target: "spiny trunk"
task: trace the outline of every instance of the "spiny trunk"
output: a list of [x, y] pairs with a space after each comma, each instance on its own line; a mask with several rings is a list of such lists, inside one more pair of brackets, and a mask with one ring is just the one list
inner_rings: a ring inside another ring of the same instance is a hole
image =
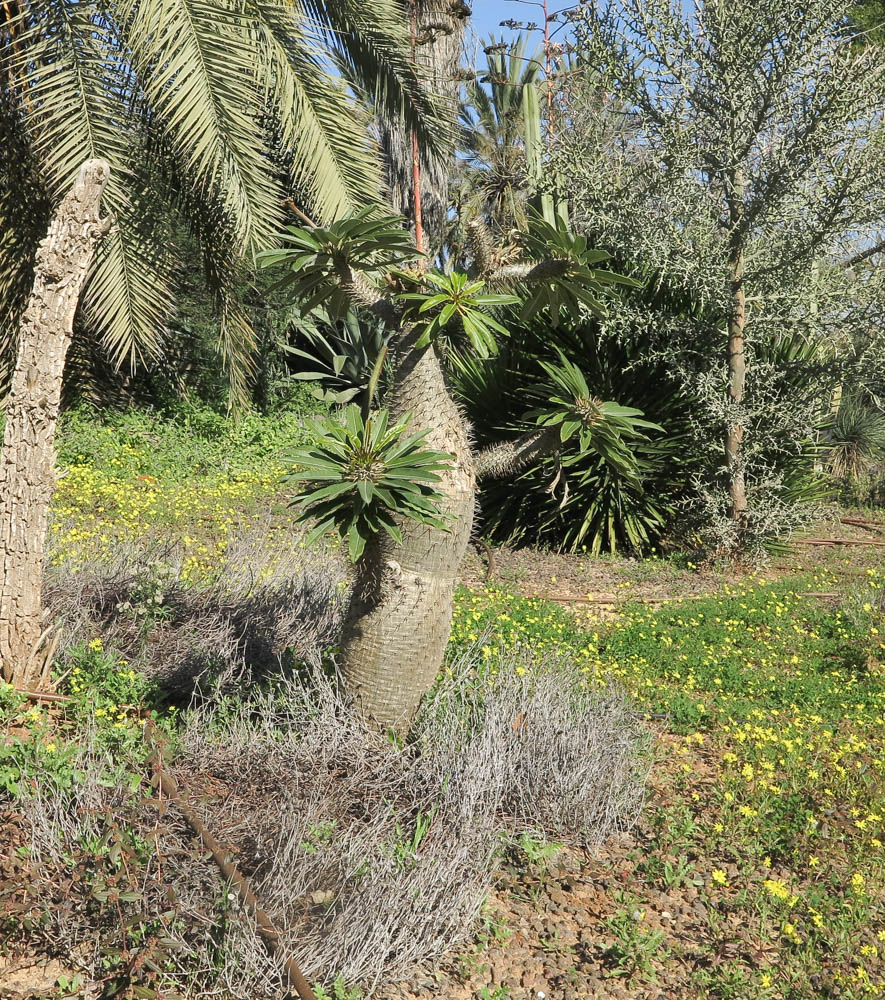
[[[461, 0], [406, 0], [405, 7], [414, 18], [416, 43], [415, 58], [429, 73], [428, 89], [441, 100], [453, 124], [457, 114], [458, 90], [458, 71], [465, 29], [471, 8]], [[425, 238], [425, 250], [431, 259], [440, 250], [448, 212], [448, 182], [455, 154], [453, 149], [447, 153], [432, 155], [422, 152], [419, 165], [422, 221]], [[381, 137], [391, 202], [395, 211], [415, 223], [414, 176], [414, 153], [412, 137], [398, 128], [391, 128], [382, 123]]]
[[735, 173], [731, 183], [730, 213], [733, 232], [730, 256], [731, 305], [728, 328], [728, 397], [731, 414], [726, 431], [725, 448], [731, 503], [731, 515], [741, 539], [746, 530], [748, 509], [744, 466], [743, 445], [745, 429], [739, 415], [744, 396], [746, 373], [745, 340], [745, 296], [743, 276], [744, 267], [742, 237], [739, 228], [742, 220], [743, 202], [743, 171], [739, 169]]
[[[474, 511], [475, 475], [466, 427], [449, 393], [434, 349], [417, 350], [417, 334], [405, 329], [395, 347], [399, 366], [390, 409], [393, 416], [412, 413], [411, 431], [429, 430], [425, 446], [452, 454], [455, 462], [443, 472], [438, 488], [445, 498], [443, 509], [450, 518], [448, 531], [406, 521], [401, 524], [404, 542], [397, 546], [386, 535], [369, 543], [360, 562], [343, 630], [340, 669], [346, 690], [365, 716], [384, 728], [405, 729], [441, 667], [449, 635], [456, 576], [470, 536]], [[425, 251], [431, 259], [440, 249], [448, 211], [448, 179], [455, 154], [420, 155], [417, 165], [412, 135], [382, 125], [382, 142], [392, 204], [397, 212], [415, 222], [415, 180], [419, 180]], [[469, 7], [461, 0], [404, 0], [404, 8], [413, 19], [416, 60], [428, 69], [429, 88], [447, 106], [453, 126], [456, 118], [458, 91], [457, 73]]]
[[562, 446], [560, 426], [537, 428], [514, 440], [496, 443], [480, 451], [475, 457], [476, 476], [478, 480], [511, 477], [531, 465], [561, 450]]
[[103, 160], [90, 160], [82, 166], [73, 189], [61, 203], [37, 252], [33, 288], [20, 324], [16, 364], [7, 403], [3, 447], [0, 456], [0, 667], [3, 679], [17, 687], [38, 690], [47, 686], [53, 647], [45, 644], [41, 602], [43, 561], [49, 506], [55, 483], [54, 435], [58, 416], [63, 373], [79, 297], [100, 240], [110, 228], [110, 221], [99, 219], [100, 200], [109, 175], [109, 165]]
[[405, 729], [441, 667], [449, 635], [455, 582], [470, 536], [474, 509], [475, 476], [466, 426], [446, 387], [434, 349], [415, 350], [416, 333], [406, 333], [398, 346], [401, 366], [390, 409], [395, 417], [410, 411], [413, 430], [431, 428], [425, 446], [453, 454], [454, 461], [437, 486], [447, 499], [442, 509], [451, 516], [448, 532], [409, 521], [402, 524], [404, 543], [396, 546], [386, 535], [369, 545], [359, 565], [352, 598], [344, 623], [340, 667], [346, 690], [364, 714], [382, 728]]

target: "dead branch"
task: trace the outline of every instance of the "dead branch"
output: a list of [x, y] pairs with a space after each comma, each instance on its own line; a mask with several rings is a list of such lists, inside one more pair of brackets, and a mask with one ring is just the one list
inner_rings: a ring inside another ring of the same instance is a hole
[[296, 963], [282, 951], [279, 932], [267, 914], [261, 907], [251, 887], [200, 819], [176, 781], [163, 767], [163, 759], [156, 727], [150, 719], [145, 722], [144, 737], [151, 750], [149, 760], [154, 770], [153, 782], [160, 792], [176, 805], [195, 835], [211, 854], [222, 874], [235, 887], [241, 901], [255, 920], [257, 929], [269, 953], [280, 960], [287, 978], [287, 985], [294, 987], [300, 1000], [316, 1000], [316, 996]]

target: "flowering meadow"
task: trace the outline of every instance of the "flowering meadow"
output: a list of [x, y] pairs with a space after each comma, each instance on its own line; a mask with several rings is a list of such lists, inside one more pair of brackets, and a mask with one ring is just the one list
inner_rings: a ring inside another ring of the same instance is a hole
[[[660, 736], [649, 805], [638, 829], [626, 884], [637, 913], [668, 932], [655, 942], [654, 962], [633, 964], [636, 980], [669, 984], [663, 995], [757, 998], [872, 997], [885, 995], [885, 623], [882, 612], [882, 576], [871, 568], [864, 583], [828, 606], [812, 595], [836, 584], [830, 575], [784, 582], [749, 579], [714, 596], [665, 604], [656, 610], [634, 603], [613, 624], [581, 619], [549, 602], [518, 597], [496, 587], [458, 595], [452, 641], [455, 648], [476, 647], [492, 671], [496, 660], [530, 648], [535, 662], [542, 662], [544, 651], [578, 657], [590, 685], [622, 684]], [[687, 892], [703, 904], [690, 941], [659, 917]], [[638, 952], [649, 937], [633, 934], [627, 944]]]
[[[596, 886], [593, 938], [583, 953], [563, 944], [578, 981], [587, 962], [627, 998], [734, 998], [738, 1000], [858, 1000], [885, 995], [885, 579], [876, 566], [864, 566], [847, 579], [828, 566], [806, 576], [761, 575], [721, 578], [714, 593], [623, 605], [615, 616], [519, 595], [513, 586], [462, 587], [456, 597], [448, 662], [492, 677], [507, 662], [525, 678], [570, 660], [589, 689], [626, 691], [636, 718], [654, 734], [656, 748], [645, 808], [627, 843], [613, 844], [586, 862]], [[73, 417], [62, 437], [59, 486], [54, 500], [51, 560], [73, 579], [129, 545], [155, 543], [179, 594], [211, 585], [238, 557], [232, 543], [253, 521], [282, 546], [301, 547], [278, 483], [286, 451], [303, 440], [301, 421], [265, 422], [255, 418], [234, 429], [197, 421], [182, 428], [140, 414], [104, 426]], [[133, 956], [162, 940], [162, 916], [138, 923], [139, 882], [159, 864], [149, 840], [133, 833], [118, 818], [141, 810], [147, 760], [140, 727], [148, 711], [173, 745], [189, 705], [170, 702], [114, 643], [113, 621], [96, 619], [91, 633], [66, 646], [59, 664], [59, 686], [74, 702], [33, 706], [5, 691], [0, 696], [0, 811], [41, 786], [72, 795], [82, 770], [84, 726], [109, 762], [102, 783], [117, 790], [118, 813], [56, 860], [84, 884], [67, 917], [70, 926], [91, 926], [110, 981], [132, 985]], [[26, 917], [0, 916], [0, 940], [37, 942], [52, 919], [40, 908], [55, 890], [36, 879], [31, 899], [16, 897], [27, 841], [1, 858], [0, 898]], [[114, 613], [130, 616], [143, 664], [167, 612], [166, 598], [140, 617], [124, 603]], [[665, 562], [623, 564], [625, 578], [612, 589], [639, 599], [646, 576], [668, 580]], [[163, 960], [154, 955], [152, 977], [139, 981], [140, 996], [161, 996]], [[517, 1000], [524, 995], [499, 984], [475, 996]], [[480, 933], [474, 955], [489, 944]], [[248, 567], [260, 584], [262, 566]]]
[[[53, 564], [65, 564], [76, 572], [94, 560], [104, 560], [122, 545], [153, 540], [171, 546], [182, 581], [204, 581], [216, 574], [224, 560], [232, 533], [247, 526], [279, 496], [284, 454], [306, 439], [301, 420], [296, 414], [282, 414], [271, 421], [250, 415], [235, 425], [204, 411], [196, 411], [193, 421], [173, 422], [138, 414], [123, 414], [99, 424], [78, 413], [69, 417], [63, 431], [59, 459], [61, 473], [52, 506], [53, 524], [50, 559]], [[276, 536], [285, 536], [287, 529], [283, 521], [270, 529]]]

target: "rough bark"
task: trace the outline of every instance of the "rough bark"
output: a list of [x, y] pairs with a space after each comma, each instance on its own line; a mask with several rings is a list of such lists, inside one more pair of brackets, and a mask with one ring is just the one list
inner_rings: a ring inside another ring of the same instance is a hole
[[41, 601], [44, 549], [50, 500], [55, 486], [54, 435], [58, 416], [63, 372], [79, 297], [100, 240], [110, 228], [110, 220], [99, 218], [100, 201], [110, 172], [105, 160], [90, 160], [82, 166], [73, 188], [61, 203], [37, 252], [33, 288], [20, 323], [16, 362], [7, 403], [3, 446], [0, 455], [0, 668], [4, 680], [22, 689], [41, 690], [47, 685], [53, 647], [43, 626]]
[[[451, 453], [455, 459], [437, 487], [445, 498], [443, 509], [450, 518], [448, 531], [409, 521], [402, 522], [403, 545], [396, 545], [387, 536], [370, 541], [360, 562], [343, 630], [340, 669], [346, 691], [365, 715], [380, 727], [405, 729], [441, 667], [449, 635], [456, 575], [471, 534], [474, 508], [475, 477], [467, 428], [448, 390], [434, 349], [416, 350], [416, 334], [405, 328], [392, 345], [399, 367], [389, 408], [393, 416], [412, 413], [411, 430], [430, 430], [425, 446]], [[455, 149], [430, 154], [415, 149], [414, 137], [392, 123], [382, 123], [381, 137], [391, 202], [396, 212], [415, 222], [417, 199], [423, 220], [423, 250], [431, 258], [440, 250], [448, 212], [448, 182]], [[458, 95], [458, 69], [469, 6], [461, 0], [403, 0], [404, 11], [412, 20], [416, 61], [426, 68], [430, 89], [448, 111], [454, 132]], [[362, 291], [339, 272], [342, 287], [355, 303]], [[401, 321], [398, 316], [385, 318], [393, 325]], [[376, 311], [385, 307], [373, 302]]]
[[748, 509], [744, 467], [743, 445], [745, 429], [739, 415], [744, 395], [746, 374], [745, 339], [745, 307], [743, 243], [741, 228], [743, 205], [743, 171], [737, 169], [732, 180], [729, 203], [732, 232], [732, 244], [730, 250], [731, 307], [728, 328], [728, 396], [730, 415], [726, 430], [725, 449], [732, 509], [731, 515], [741, 535], [745, 530]]
[[345, 618], [339, 667], [346, 691], [367, 717], [383, 728], [405, 729], [440, 669], [449, 635], [456, 576], [470, 537], [474, 510], [475, 474], [466, 426], [447, 389], [434, 348], [415, 350], [416, 334], [406, 331], [397, 347], [401, 362], [390, 408], [394, 417], [411, 412], [413, 429], [431, 428], [425, 445], [453, 454], [454, 461], [437, 486], [446, 498], [442, 509], [451, 517], [449, 531], [407, 521], [402, 524], [404, 543], [396, 546], [386, 535], [368, 545], [358, 567], [352, 598]]
[[[467, 20], [470, 14], [470, 7], [461, 0], [404, 0], [405, 9], [414, 14], [416, 44], [415, 60], [427, 69], [429, 90], [439, 99], [453, 126], [457, 115], [458, 93], [458, 70]], [[425, 249], [431, 259], [440, 250], [448, 213], [448, 182], [454, 159], [454, 148], [431, 155], [422, 150], [419, 164], [421, 209]], [[395, 210], [414, 224], [415, 214], [414, 183], [414, 156], [412, 136], [397, 127], [382, 122], [381, 138], [390, 197]]]

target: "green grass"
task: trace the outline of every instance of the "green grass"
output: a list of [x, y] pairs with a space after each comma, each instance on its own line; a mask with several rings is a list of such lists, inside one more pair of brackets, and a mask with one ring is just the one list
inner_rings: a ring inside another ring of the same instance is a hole
[[[642, 897], [700, 884], [710, 923], [694, 950], [712, 967], [669, 982], [706, 996], [744, 998], [858, 998], [884, 995], [885, 913], [885, 647], [881, 574], [869, 569], [866, 583], [832, 607], [804, 594], [834, 579], [751, 584], [709, 597], [652, 609], [634, 604], [615, 622], [580, 624], [559, 607], [494, 589], [458, 595], [453, 633], [453, 652], [477, 644], [492, 671], [496, 659], [522, 647], [543, 664], [544, 652], [568, 653], [584, 661], [588, 684], [605, 684], [614, 677], [663, 732], [654, 783], [665, 803], [648, 812], [646, 837], [637, 851], [631, 905], [642, 910]], [[665, 968], [684, 968], [690, 948], [634, 927], [616, 913], [609, 919], [620, 939], [610, 950], [611, 974], [653, 984], [660, 973], [648, 961], [652, 950]], [[713, 961], [725, 934], [746, 953], [763, 956], [751, 963]]]
[[[280, 482], [288, 453], [309, 439], [300, 414], [292, 412], [264, 418], [251, 413], [234, 423], [207, 409], [193, 409], [173, 420], [140, 412], [115, 413], [99, 423], [83, 412], [68, 413], [61, 427], [58, 464], [63, 471], [52, 501], [53, 526], [50, 559], [55, 564], [64, 563], [77, 571], [94, 559], [107, 560], [119, 546], [161, 539], [179, 552], [183, 581], [211, 576], [219, 560], [223, 559], [232, 534], [272, 508], [283, 492]], [[288, 523], [272, 525], [270, 532], [289, 533]]]

